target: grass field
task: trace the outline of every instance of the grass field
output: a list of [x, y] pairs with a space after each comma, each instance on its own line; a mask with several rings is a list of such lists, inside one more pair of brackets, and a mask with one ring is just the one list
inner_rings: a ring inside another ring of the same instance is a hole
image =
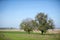
[[35, 33], [31, 32], [31, 34], [29, 34], [25, 32], [12, 31], [0, 31], [0, 40], [60, 40], [60, 34], [46, 34], [42, 35], [39, 33]]

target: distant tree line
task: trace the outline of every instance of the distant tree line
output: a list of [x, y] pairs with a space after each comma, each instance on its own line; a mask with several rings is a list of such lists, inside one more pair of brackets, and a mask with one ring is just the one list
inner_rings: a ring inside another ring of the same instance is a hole
[[17, 29], [12, 27], [8, 28], [6, 27], [7, 28], [2, 27], [4, 28], [0, 28], [1, 29]]

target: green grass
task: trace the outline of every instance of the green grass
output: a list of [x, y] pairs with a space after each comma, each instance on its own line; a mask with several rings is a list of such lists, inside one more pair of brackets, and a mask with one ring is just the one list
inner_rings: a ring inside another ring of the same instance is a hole
[[[4, 32], [0, 32], [0, 40], [60, 40], [60, 34], [46, 34], [42, 35], [39, 33], [35, 33], [31, 32], [31, 34], [29, 34], [25, 32], [14, 32], [16, 31], [12, 32], [6, 31]], [[3, 36], [4, 37], [1, 37], [1, 33]]]

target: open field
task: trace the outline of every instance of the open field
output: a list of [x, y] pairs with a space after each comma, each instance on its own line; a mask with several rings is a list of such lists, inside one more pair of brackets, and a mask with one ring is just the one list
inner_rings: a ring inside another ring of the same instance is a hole
[[[42, 35], [39, 33], [34, 32], [36, 33], [32, 32], [30, 33], [32, 34], [25, 33], [27, 32], [15, 31], [0, 31], [0, 40], [60, 40], [60, 34], [58, 33], [53, 34], [55, 33], [49, 33], [51, 34], [47, 33], [43, 35]], [[58, 32], [60, 32], [59, 30]], [[50, 30], [50, 32], [51, 32], [51, 31]]]

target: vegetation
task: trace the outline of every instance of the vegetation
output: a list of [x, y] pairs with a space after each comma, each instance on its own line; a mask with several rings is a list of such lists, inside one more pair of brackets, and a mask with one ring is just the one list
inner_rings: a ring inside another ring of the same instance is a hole
[[29, 31], [36, 30], [40, 30], [41, 31], [41, 35], [42, 34], [48, 30], [49, 29], [53, 29], [54, 27], [53, 20], [48, 18], [48, 16], [47, 15], [43, 13], [40, 13], [36, 15], [35, 20], [33, 20], [27, 19], [23, 21], [20, 25], [22, 29], [25, 29], [23, 30], [29, 33], [31, 32]]
[[48, 30], [49, 29], [53, 29], [54, 27], [53, 20], [52, 19], [48, 19], [48, 16], [43, 13], [39, 13], [36, 17], [36, 20], [38, 24], [38, 30], [40, 30], [42, 34]]
[[4, 40], [4, 35], [0, 33], [0, 40]]
[[28, 32], [30, 35], [30, 31], [34, 30], [33, 29], [33, 27], [32, 20], [28, 19], [27, 18], [25, 22], [25, 19], [20, 25], [22, 30], [23, 28], [24, 30], [24, 31]]
[[[49, 34], [47, 33], [47, 34], [43, 34], [44, 32], [47, 32], [48, 29], [54, 29], [54, 23], [53, 23], [53, 20], [48, 18], [48, 16], [45, 14], [44, 13], [40, 13], [36, 15], [35, 20], [29, 18], [29, 19], [28, 18], [22, 21], [20, 25], [21, 26], [21, 29], [24, 29], [24, 31], [26, 31], [26, 32], [20, 32], [20, 31], [0, 31], [0, 40], [60, 40], [60, 34], [59, 33], [58, 34]], [[41, 31], [41, 34], [40, 33], [34, 33], [34, 32], [32, 32], [33, 30], [38, 30]], [[27, 34], [26, 32], [28, 32]], [[43, 34], [42, 36], [41, 34]], [[28, 33], [30, 33], [28, 34]], [[11, 28], [12, 29], [12, 28]], [[31, 32], [31, 33], [30, 32]]]
[[0, 34], [0, 40], [10, 40], [6, 37], [5, 36], [1, 31]]
[[4, 39], [9, 40], [60, 40], [60, 34], [45, 34], [41, 35], [40, 33], [34, 33], [32, 32], [29, 34], [25, 32], [12, 31], [3, 31], [5, 32], [1, 32], [6, 36], [2, 38], [0, 38], [0, 40], [6, 40]]

